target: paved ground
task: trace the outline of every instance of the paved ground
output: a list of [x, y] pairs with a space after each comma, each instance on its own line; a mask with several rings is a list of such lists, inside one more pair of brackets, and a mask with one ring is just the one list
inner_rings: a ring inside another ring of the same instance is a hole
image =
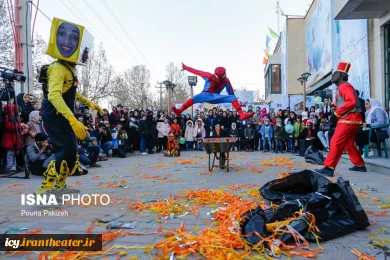
[[[181, 218], [169, 219], [164, 223], [157, 223], [154, 218], [156, 213], [143, 213], [136, 215], [135, 210], [127, 207], [133, 205], [131, 201], [140, 201], [164, 199], [179, 194], [184, 190], [207, 189], [221, 189], [229, 190], [228, 185], [234, 185], [255, 184], [259, 187], [267, 182], [276, 178], [280, 172], [289, 172], [302, 169], [312, 169], [316, 167], [303, 165], [303, 158], [284, 154], [284, 157], [292, 158], [294, 165], [282, 165], [264, 167], [263, 162], [282, 155], [269, 153], [265, 154], [259, 152], [249, 153], [233, 153], [231, 163], [233, 168], [229, 173], [217, 168], [209, 175], [207, 167], [207, 157], [205, 152], [183, 152], [180, 158], [167, 158], [157, 154], [147, 156], [129, 155], [126, 159], [113, 158], [101, 164], [105, 167], [98, 169], [90, 169], [90, 173], [85, 176], [73, 176], [68, 178], [68, 183], [81, 190], [81, 194], [109, 194], [113, 203], [108, 206], [84, 207], [67, 205], [62, 208], [67, 210], [70, 216], [64, 217], [32, 216], [21, 216], [21, 210], [32, 211], [42, 211], [49, 208], [44, 206], [21, 206], [21, 193], [33, 193], [39, 185], [42, 178], [34, 176], [29, 180], [0, 178], [0, 227], [0, 233], [21, 233], [10, 229], [15, 228], [27, 228], [30, 232], [41, 228], [43, 233], [47, 234], [68, 233], [87, 233], [87, 229], [91, 227], [91, 220], [109, 213], [119, 213], [125, 215], [118, 220], [131, 221], [138, 221], [138, 227], [130, 231], [139, 232], [156, 232], [160, 225], [165, 229], [177, 229], [182, 221], [188, 231], [197, 226], [202, 230], [211, 224], [203, 222], [211, 218], [206, 214], [211, 209], [207, 207], [201, 208], [198, 218], [188, 215]], [[354, 248], [361, 252], [373, 256], [377, 259], [390, 259], [390, 252], [370, 245], [368, 234], [378, 231], [382, 227], [390, 228], [390, 216], [368, 216], [377, 223], [363, 231], [359, 231], [331, 241], [320, 244], [325, 248], [317, 259], [359, 259], [349, 252]], [[360, 195], [360, 200], [365, 209], [377, 213], [384, 211], [377, 206], [390, 202], [385, 200], [390, 197], [389, 176], [373, 173], [354, 173], [348, 171], [349, 164], [340, 164], [337, 170], [344, 178], [350, 180], [356, 193]], [[164, 237], [158, 234], [151, 234], [140, 236], [120, 236], [111, 243], [115, 245], [132, 246], [136, 245], [145, 246], [161, 241]], [[122, 259], [128, 259], [132, 256], [142, 259], [151, 259], [142, 249], [130, 249]], [[26, 256], [22, 255], [7, 257], [11, 259], [18, 259], [37, 258], [36, 254]], [[96, 226], [92, 229], [92, 233], [100, 233], [107, 230], [102, 226]], [[366, 188], [366, 194], [358, 192], [358, 188]], [[240, 194], [250, 189], [241, 189], [234, 192]], [[107, 259], [118, 259], [117, 255], [107, 257]], [[386, 230], [382, 236], [390, 237]], [[17, 186], [12, 184], [23, 184], [26, 186]], [[8, 217], [10, 221], [2, 223]], [[198, 164], [181, 164], [195, 162]], [[113, 251], [127, 251], [118, 249]]]

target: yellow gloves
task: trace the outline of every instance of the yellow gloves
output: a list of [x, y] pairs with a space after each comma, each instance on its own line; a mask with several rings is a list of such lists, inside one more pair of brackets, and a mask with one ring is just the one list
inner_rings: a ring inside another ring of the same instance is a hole
[[86, 131], [88, 128], [86, 127], [79, 121], [73, 116], [72, 116], [67, 119], [69, 122], [77, 138], [81, 140], [85, 140], [87, 136]]
[[103, 109], [98, 105], [97, 104], [90, 102], [92, 103], [88, 105], [92, 108], [92, 109], [97, 110], [100, 114], [101, 115], [105, 114], [104, 113]]

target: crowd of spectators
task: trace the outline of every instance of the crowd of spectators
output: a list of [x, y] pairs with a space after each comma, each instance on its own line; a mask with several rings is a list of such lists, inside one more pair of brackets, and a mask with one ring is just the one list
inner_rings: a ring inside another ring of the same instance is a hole
[[[94, 118], [86, 105], [75, 103], [75, 117], [88, 128], [89, 140], [78, 141], [80, 162], [87, 167], [100, 167], [98, 161], [105, 161], [112, 157], [125, 158], [128, 153], [144, 155], [161, 152], [166, 149], [168, 135], [172, 133], [178, 140], [184, 138], [186, 143], [180, 142], [181, 151], [203, 150], [201, 139], [205, 138], [226, 137], [238, 137], [231, 151], [243, 151], [250, 152], [257, 151], [277, 153], [296, 153], [301, 149], [311, 145], [320, 150], [330, 150], [330, 141], [337, 126], [337, 119], [333, 114], [337, 108], [325, 97], [323, 105], [317, 105], [307, 108], [303, 108], [301, 103], [296, 105], [293, 112], [289, 107], [279, 110], [248, 106], [246, 110], [255, 112], [254, 116], [247, 120], [241, 121], [236, 111], [224, 110], [216, 108], [201, 111], [196, 110], [193, 116], [189, 113], [177, 117], [173, 112], [136, 109], [131, 109], [120, 104], [114, 107], [111, 112], [104, 108], [104, 114], [99, 114]], [[39, 114], [39, 105], [35, 100], [33, 95], [21, 93], [16, 97], [18, 105], [5, 104], [2, 110], [3, 121], [1, 135], [1, 162], [4, 168], [9, 171], [15, 171], [23, 166], [25, 161], [35, 174], [42, 175], [49, 162], [54, 159], [50, 140], [45, 131], [45, 127]], [[356, 143], [361, 149], [368, 141], [377, 142], [379, 138], [368, 140], [368, 131], [370, 126], [385, 125], [388, 120], [388, 116], [376, 99], [362, 100], [368, 112], [362, 112], [365, 122], [358, 136]], [[384, 128], [387, 134], [383, 134], [381, 138], [388, 138], [388, 128]]]

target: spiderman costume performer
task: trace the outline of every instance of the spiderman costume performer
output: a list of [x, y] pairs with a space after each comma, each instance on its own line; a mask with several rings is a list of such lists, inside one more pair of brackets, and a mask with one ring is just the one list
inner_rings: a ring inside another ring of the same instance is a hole
[[[174, 106], [171, 107], [172, 111], [174, 111], [177, 116], [180, 116], [183, 111], [189, 107], [196, 103], [201, 103], [206, 102], [212, 104], [228, 103], [231, 102], [233, 107], [234, 107], [240, 116], [240, 120], [244, 120], [252, 117], [254, 114], [253, 112], [247, 113], [242, 110], [241, 106], [238, 101], [236, 96], [234, 95], [234, 91], [229, 79], [226, 76], [226, 69], [222, 67], [217, 67], [214, 74], [197, 70], [182, 64], [182, 69], [201, 77], [205, 80], [205, 84], [203, 89], [201, 93], [185, 101], [183, 105], [178, 109]], [[223, 95], [219, 94], [226, 88], [228, 95]]]

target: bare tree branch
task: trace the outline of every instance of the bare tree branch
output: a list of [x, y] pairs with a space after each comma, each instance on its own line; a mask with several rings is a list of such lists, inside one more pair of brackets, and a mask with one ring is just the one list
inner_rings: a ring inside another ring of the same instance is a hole
[[115, 78], [114, 82], [115, 86], [115, 90], [113, 92], [114, 97], [117, 102], [130, 107], [134, 109], [139, 108], [145, 109], [153, 105], [153, 96], [151, 92], [150, 76], [150, 72], [145, 65], [137, 65], [126, 71], [121, 75]]
[[102, 44], [99, 44], [98, 49], [91, 54], [87, 66], [83, 66], [79, 71], [80, 89], [81, 93], [92, 101], [97, 102], [103, 99], [107, 99], [109, 97], [113, 95], [114, 89], [113, 87], [114, 75], [115, 74], [112, 66], [109, 62], [105, 51]]

